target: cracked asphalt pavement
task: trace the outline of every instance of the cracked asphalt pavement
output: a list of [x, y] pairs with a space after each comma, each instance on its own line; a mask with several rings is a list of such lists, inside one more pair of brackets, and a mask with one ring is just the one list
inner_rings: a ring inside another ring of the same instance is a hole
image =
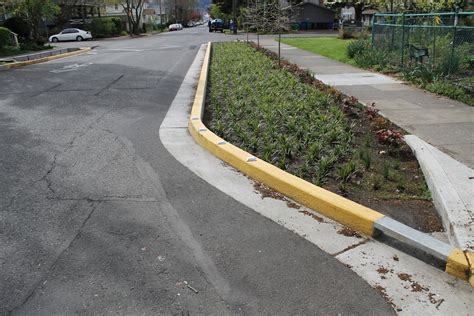
[[[90, 53], [0, 73], [0, 314], [173, 314], [391, 314], [392, 310], [379, 294], [343, 264], [297, 235], [261, 216], [207, 184], [176, 161], [159, 142], [159, 127], [200, 45], [210, 40], [228, 40], [234, 37], [208, 33], [205, 26], [168, 34], [132, 39], [85, 43], [100, 46]], [[61, 46], [74, 46], [76, 43], [65, 43]]]

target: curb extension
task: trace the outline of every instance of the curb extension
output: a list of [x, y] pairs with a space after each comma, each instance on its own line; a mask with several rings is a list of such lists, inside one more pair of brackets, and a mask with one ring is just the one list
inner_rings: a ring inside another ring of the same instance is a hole
[[474, 253], [457, 249], [424, 233], [418, 231], [371, 209], [354, 202], [288, 173], [258, 158], [227, 142], [209, 130], [202, 121], [204, 110], [211, 50], [211, 42], [209, 42], [206, 51], [188, 124], [188, 130], [197, 143], [219, 158], [250, 177], [287, 196], [298, 202], [327, 216], [334, 220], [366, 235], [375, 237], [381, 234], [395, 239], [405, 245], [425, 252], [442, 262], [447, 273], [461, 279], [466, 280], [474, 287]]
[[84, 53], [85, 52], [92, 50], [92, 48], [88, 47], [86, 48], [79, 48], [78, 50], [61, 54], [54, 55], [36, 59], [32, 60], [16, 62], [3, 65], [0, 65], [0, 68], [9, 69], [11, 69], [34, 64], [41, 63], [56, 59], [72, 56]]

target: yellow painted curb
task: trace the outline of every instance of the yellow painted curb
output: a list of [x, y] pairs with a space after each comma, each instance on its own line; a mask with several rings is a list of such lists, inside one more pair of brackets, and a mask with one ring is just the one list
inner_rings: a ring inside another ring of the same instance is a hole
[[34, 64], [45, 62], [56, 59], [72, 56], [84, 53], [91, 50], [91, 49], [92, 48], [89, 47], [85, 48], [81, 48], [78, 50], [66, 53], [45, 57], [27, 61], [16, 62], [0, 66], [9, 69], [11, 69]]
[[313, 209], [341, 223], [372, 237], [374, 230], [374, 222], [385, 215], [342, 197], [288, 173], [264, 161], [257, 158], [235, 146], [226, 142], [208, 129], [201, 120], [203, 115], [211, 48], [211, 43], [208, 44], [201, 72], [188, 126], [189, 131], [197, 143], [221, 159], [254, 179], [308, 207]]
[[468, 255], [472, 257], [472, 253], [467, 253], [459, 249], [454, 249], [449, 256], [447, 260], [446, 267], [445, 271], [450, 274], [458, 278], [470, 281], [471, 273], [471, 268], [469, 262], [467, 258]]

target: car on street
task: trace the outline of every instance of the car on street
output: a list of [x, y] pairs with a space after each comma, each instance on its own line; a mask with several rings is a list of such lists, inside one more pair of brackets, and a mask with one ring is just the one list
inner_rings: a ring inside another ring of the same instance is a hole
[[183, 28], [182, 24], [178, 23], [174, 24], [169, 25], [169, 31], [175, 31], [182, 30]]
[[221, 19], [215, 19], [213, 20], [212, 20], [209, 28], [209, 32], [218, 32], [216, 31], [224, 32], [224, 21]]
[[53, 35], [49, 37], [49, 41], [51, 42], [66, 41], [80, 41], [92, 39], [92, 35], [89, 31], [85, 31], [80, 29], [74, 28], [63, 29], [60, 33]]

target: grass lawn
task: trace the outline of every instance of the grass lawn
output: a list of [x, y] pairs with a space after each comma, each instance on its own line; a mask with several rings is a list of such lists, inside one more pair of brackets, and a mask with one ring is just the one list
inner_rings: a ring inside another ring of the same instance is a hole
[[346, 40], [333, 37], [318, 37], [316, 38], [282, 38], [282, 43], [284, 43], [295, 47], [336, 60], [353, 65], [355, 65], [354, 59], [349, 58], [346, 54], [346, 50], [351, 40]]

